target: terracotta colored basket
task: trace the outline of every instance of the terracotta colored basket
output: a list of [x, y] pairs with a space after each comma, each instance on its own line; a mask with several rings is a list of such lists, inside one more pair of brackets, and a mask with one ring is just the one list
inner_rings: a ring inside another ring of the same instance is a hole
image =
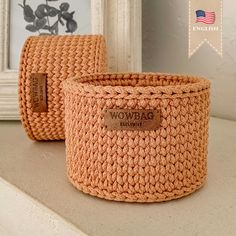
[[34, 140], [60, 140], [65, 138], [64, 123], [64, 97], [61, 82], [70, 77], [106, 71], [106, 59], [105, 42], [103, 36], [97, 35], [93, 35], [81, 36], [78, 35], [74, 36], [43, 36], [29, 37], [23, 46], [21, 57], [19, 75], [19, 98], [21, 119], [25, 129], [29, 137]]
[[189, 76], [145, 73], [141, 74], [98, 74], [70, 79], [64, 82], [65, 100], [66, 155], [67, 161], [67, 171], [69, 179], [76, 188], [92, 195], [111, 200], [134, 202], [156, 202], [165, 201], [182, 197], [191, 193], [202, 186], [206, 178], [207, 170], [208, 125], [209, 113], [209, 92], [210, 84], [206, 79]]

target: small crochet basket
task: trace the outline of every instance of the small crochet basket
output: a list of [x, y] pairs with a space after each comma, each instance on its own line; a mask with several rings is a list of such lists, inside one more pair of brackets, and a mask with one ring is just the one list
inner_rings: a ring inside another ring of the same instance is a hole
[[165, 74], [143, 73], [138, 74], [133, 73], [129, 74], [96, 74], [69, 79], [64, 82], [65, 102], [66, 155], [68, 179], [76, 188], [92, 195], [111, 200], [133, 202], [156, 202], [165, 201], [182, 197], [191, 193], [202, 186], [206, 178], [207, 170], [208, 125], [209, 113], [209, 94], [210, 84], [207, 79], [195, 77]]
[[34, 140], [62, 140], [65, 138], [64, 123], [64, 96], [61, 82], [71, 77], [100, 72], [106, 72], [106, 58], [105, 41], [102, 35], [77, 35], [73, 36], [33, 36], [28, 38], [25, 43], [22, 50], [19, 73], [19, 99], [21, 118], [24, 127], [29, 137]]

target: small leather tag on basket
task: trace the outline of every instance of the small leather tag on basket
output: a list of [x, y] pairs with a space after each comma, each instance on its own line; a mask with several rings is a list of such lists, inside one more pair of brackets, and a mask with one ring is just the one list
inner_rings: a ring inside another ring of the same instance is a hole
[[160, 126], [160, 110], [144, 110], [122, 109], [106, 109], [105, 112], [104, 118], [105, 122], [105, 127], [109, 130], [139, 130], [143, 131], [148, 130], [157, 130]]
[[47, 83], [47, 74], [43, 73], [34, 73], [32, 74], [31, 75], [31, 96], [32, 108], [33, 112], [47, 112], [47, 93], [46, 89]]

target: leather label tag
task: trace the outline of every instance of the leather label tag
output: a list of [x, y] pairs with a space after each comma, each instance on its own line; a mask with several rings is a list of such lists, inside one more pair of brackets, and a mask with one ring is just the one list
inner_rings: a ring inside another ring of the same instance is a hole
[[109, 109], [105, 110], [104, 118], [105, 124], [106, 129], [111, 130], [139, 130], [143, 131], [148, 130], [157, 130], [160, 126], [160, 110], [143, 110], [123, 109]]
[[33, 112], [47, 112], [47, 93], [46, 89], [47, 85], [47, 74], [43, 73], [32, 73], [31, 76], [31, 96], [32, 108]]

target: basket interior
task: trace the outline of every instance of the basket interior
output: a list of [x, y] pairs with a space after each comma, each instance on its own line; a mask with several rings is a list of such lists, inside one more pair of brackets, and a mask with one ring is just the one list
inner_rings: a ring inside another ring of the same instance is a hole
[[115, 74], [108, 74], [104, 75], [95, 75], [88, 77], [84, 77], [81, 82], [85, 84], [87, 84], [97, 86], [122, 86], [141, 87], [145, 87], [150, 86], [155, 87], [162, 86], [169, 86], [182, 85], [193, 84], [198, 82], [200, 81], [196, 77], [184, 76], [173, 75], [155, 74]]

